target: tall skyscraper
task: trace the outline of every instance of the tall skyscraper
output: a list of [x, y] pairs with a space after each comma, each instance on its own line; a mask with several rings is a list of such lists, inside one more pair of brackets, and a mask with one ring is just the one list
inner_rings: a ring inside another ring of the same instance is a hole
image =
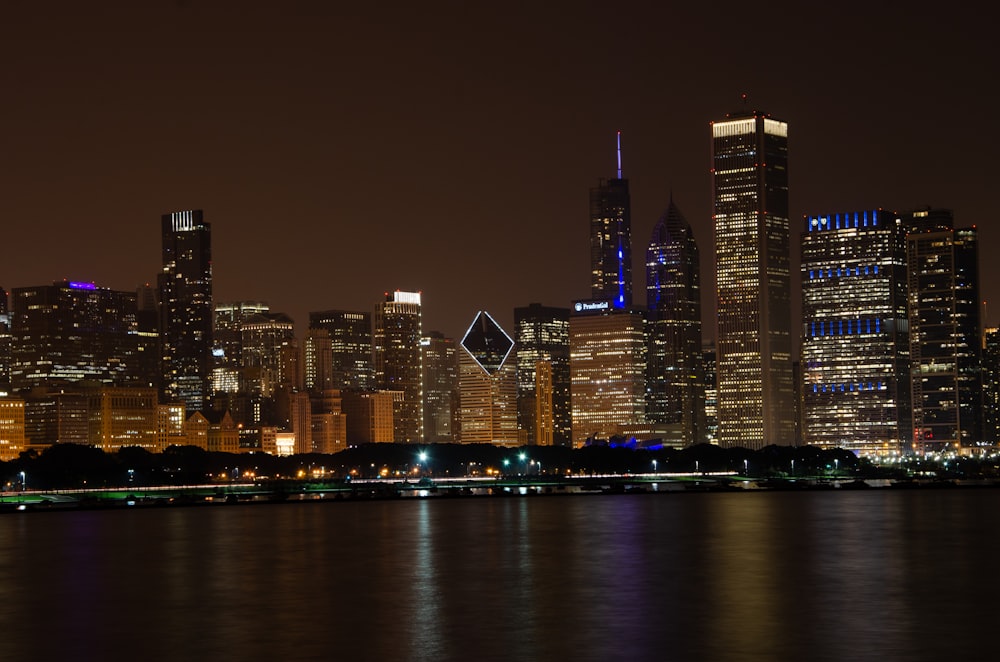
[[139, 355], [140, 350], [151, 351], [151, 347], [141, 344], [137, 331], [135, 292], [115, 291], [86, 282], [61, 281], [49, 286], [15, 288], [13, 292], [12, 333], [13, 338], [11, 377], [13, 389], [24, 391], [37, 387], [61, 387], [87, 380], [120, 386], [147, 386], [152, 376], [141, 372], [147, 364]]
[[310, 328], [307, 332], [302, 345], [302, 359], [305, 390], [312, 392], [320, 392], [332, 388], [333, 380], [332, 355], [332, 346], [329, 332], [325, 329]]
[[671, 198], [668, 208], [654, 227], [647, 251], [646, 268], [648, 325], [647, 386], [646, 419], [649, 423], [666, 426], [680, 443], [688, 445], [706, 441], [705, 424], [705, 388], [702, 350], [699, 252], [690, 226]]
[[516, 368], [514, 360], [509, 360], [515, 343], [487, 312], [479, 311], [460, 343], [462, 350], [459, 354], [459, 372], [461, 407], [461, 443], [484, 443], [507, 446], [518, 446]]
[[732, 114], [712, 125], [713, 187], [717, 288], [717, 353], [719, 441], [720, 445], [759, 448], [770, 444], [787, 445], [794, 444], [794, 416], [790, 303], [787, 124], [757, 111]]
[[421, 343], [424, 366], [424, 428], [426, 441], [432, 443], [446, 443], [458, 440], [460, 430], [458, 426], [459, 388], [458, 351], [454, 339], [446, 337], [439, 332], [432, 331], [423, 338]]
[[981, 362], [982, 344], [978, 274], [978, 238], [976, 228], [955, 229], [951, 210], [926, 209], [902, 215], [901, 220], [908, 230], [907, 251], [912, 405], [913, 415], [913, 450], [918, 452], [975, 445], [982, 441], [983, 413]]
[[423, 365], [421, 353], [422, 326], [421, 315], [421, 293], [396, 291], [386, 294], [386, 300], [376, 306], [373, 321], [372, 345], [375, 382], [379, 389], [399, 392], [403, 395], [394, 405], [395, 443], [420, 443], [424, 441], [423, 418]]
[[188, 413], [205, 408], [210, 391], [210, 378], [212, 366], [212, 326], [213, 320], [212, 289], [211, 238], [210, 225], [203, 221], [203, 210], [189, 210], [162, 215], [162, 270], [158, 278], [160, 313], [162, 395], [165, 400], [184, 401]]
[[597, 187], [590, 190], [590, 219], [592, 298], [610, 300], [614, 309], [629, 309], [632, 305], [632, 273], [629, 180], [622, 178], [621, 153], [621, 133], [618, 132], [618, 162], [616, 178], [601, 181]]
[[572, 442], [571, 429], [572, 423], [570, 377], [569, 309], [545, 306], [537, 303], [514, 309], [518, 399], [518, 425], [525, 437], [523, 441], [528, 444], [570, 446]]
[[993, 443], [1000, 441], [1000, 328], [991, 327], [984, 330], [983, 358], [984, 427], [983, 434], [983, 441]]
[[297, 388], [296, 374], [290, 374], [288, 363], [288, 353], [296, 353], [297, 347], [294, 334], [294, 322], [287, 314], [267, 312], [254, 314], [243, 320], [241, 330], [241, 391], [257, 393], [266, 398], [273, 397], [279, 387]]
[[10, 389], [10, 375], [12, 344], [12, 340], [9, 309], [9, 298], [6, 290], [0, 286], [0, 397], [8, 393]]
[[801, 352], [803, 416], [803, 442], [807, 445], [844, 448], [863, 454], [896, 453], [907, 446], [910, 432], [909, 335], [907, 318], [906, 229], [896, 216], [876, 209], [856, 212], [810, 216], [806, 217], [801, 240], [801, 266], [803, 333]]
[[340, 310], [326, 310], [309, 313], [309, 329], [326, 329], [330, 339], [331, 373], [331, 387], [339, 389], [371, 390], [375, 388], [375, 381], [373, 376], [372, 319], [370, 314], [365, 312]]

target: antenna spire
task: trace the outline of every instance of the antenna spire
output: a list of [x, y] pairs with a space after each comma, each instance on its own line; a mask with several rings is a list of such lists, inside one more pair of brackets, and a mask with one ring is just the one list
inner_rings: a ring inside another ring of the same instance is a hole
[[621, 143], [621, 132], [619, 129], [617, 132], [617, 178], [622, 180], [622, 166]]

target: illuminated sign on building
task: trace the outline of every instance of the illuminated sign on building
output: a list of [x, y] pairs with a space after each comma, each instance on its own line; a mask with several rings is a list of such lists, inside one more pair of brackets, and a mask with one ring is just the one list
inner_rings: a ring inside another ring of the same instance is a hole
[[574, 302], [574, 311], [577, 313], [594, 313], [607, 311], [611, 309], [612, 305], [610, 300], [583, 300]]

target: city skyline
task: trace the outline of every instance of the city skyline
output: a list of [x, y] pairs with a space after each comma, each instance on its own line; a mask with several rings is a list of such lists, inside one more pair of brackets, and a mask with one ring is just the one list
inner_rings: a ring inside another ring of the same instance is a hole
[[[602, 5], [582, 3], [569, 14], [554, 8], [512, 8], [486, 15], [395, 7], [335, 9], [307, 1], [285, 9], [259, 3], [192, 2], [114, 3], [44, 12], [28, 5], [4, 7], [1, 82], [13, 101], [0, 110], [5, 126], [18, 127], [4, 137], [6, 259], [0, 269], [0, 284], [8, 290], [66, 278], [124, 291], [156, 280], [158, 216], [177, 209], [203, 209], [213, 228], [213, 285], [215, 301], [259, 300], [292, 317], [301, 335], [311, 310], [368, 310], [384, 291], [423, 291], [426, 328], [456, 338], [478, 308], [496, 310], [499, 324], [512, 329], [513, 308], [535, 301], [560, 307], [588, 292], [588, 188], [616, 173], [615, 131], [622, 130], [622, 176], [630, 181], [633, 237], [646, 238], [672, 195], [689, 219], [702, 254], [704, 320], [714, 316], [708, 123], [740, 108], [740, 97], [790, 123], [790, 223], [818, 210], [949, 208], [960, 226], [978, 225], [984, 252], [998, 243], [998, 231], [987, 224], [992, 201], [985, 180], [992, 135], [977, 133], [972, 117], [995, 100], [997, 90], [981, 85], [981, 62], [990, 62], [984, 26], [952, 9], [895, 11], [890, 7], [845, 7], [827, 17], [781, 3], [764, 18], [737, 7], [621, 9], [611, 24]], [[781, 41], [782, 49], [741, 62], [742, 24]], [[594, 102], [593, 87], [597, 80], [614, 81], [615, 103]], [[983, 299], [993, 300], [998, 267], [983, 262]], [[489, 279], [456, 279], [485, 258], [492, 264]], [[845, 39], [835, 47], [817, 40], [818, 26]], [[917, 45], [931, 36], [946, 43], [930, 54]], [[911, 109], [920, 99], [934, 99], [933, 113]], [[513, 227], [531, 227], [532, 240], [521, 242]], [[520, 259], [502, 260], [516, 240]], [[796, 262], [798, 237], [792, 234], [792, 261]], [[717, 22], [716, 10], [735, 18]]]

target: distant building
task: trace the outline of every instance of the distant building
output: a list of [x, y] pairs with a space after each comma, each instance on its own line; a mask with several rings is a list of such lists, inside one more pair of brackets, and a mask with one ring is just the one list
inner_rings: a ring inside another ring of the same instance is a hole
[[210, 225], [203, 221], [202, 210], [189, 210], [162, 215], [162, 270], [158, 279], [160, 311], [161, 385], [163, 401], [183, 401], [189, 413], [206, 408], [210, 391], [210, 377], [212, 366], [213, 328], [211, 238]]
[[10, 372], [12, 356], [12, 339], [10, 319], [10, 312], [8, 307], [9, 299], [7, 291], [0, 286], [0, 397], [7, 395], [11, 391]]
[[909, 369], [910, 336], [907, 319], [906, 228], [894, 215], [875, 209], [855, 212], [806, 216], [801, 239], [801, 276], [803, 328], [802, 356], [803, 444], [824, 447], [839, 447], [866, 454], [897, 452], [907, 447], [911, 427]]
[[330, 383], [323, 388], [373, 390], [376, 386], [373, 369], [372, 316], [366, 312], [339, 310], [327, 310], [309, 313], [309, 330], [325, 330], [328, 334], [330, 346]]
[[618, 131], [618, 165], [615, 179], [601, 180], [598, 186], [590, 190], [591, 296], [594, 300], [604, 299], [610, 301], [613, 308], [623, 310], [632, 307], [632, 273], [629, 180], [622, 178], [621, 155], [621, 135]]
[[149, 375], [140, 374], [145, 362], [138, 355], [141, 347], [137, 333], [136, 310], [136, 294], [97, 287], [94, 283], [63, 281], [47, 286], [15, 288], [13, 293], [11, 382], [14, 390], [23, 392], [35, 387], [54, 388], [74, 385], [86, 379], [116, 386], [143, 386], [149, 384]]
[[302, 342], [302, 362], [304, 378], [304, 389], [311, 392], [316, 391], [322, 391], [333, 387], [334, 380], [333, 375], [332, 350], [332, 344], [329, 331], [325, 329], [309, 328]]
[[151, 452], [160, 450], [158, 441], [159, 415], [156, 388], [100, 387], [88, 390], [88, 435], [90, 444], [106, 452], [117, 452], [120, 448], [134, 446], [143, 448]]
[[426, 441], [430, 443], [446, 443], [458, 440], [459, 384], [458, 351], [454, 339], [445, 337], [442, 333], [432, 331], [424, 336], [421, 343], [424, 368], [424, 433]]
[[85, 445], [89, 443], [89, 396], [80, 389], [52, 389], [38, 388], [25, 395], [25, 420], [27, 441], [32, 448], [40, 450], [52, 445], [62, 443], [75, 443]]
[[705, 427], [706, 433], [705, 442], [713, 444], [718, 444], [717, 394], [716, 377], [716, 349], [714, 343], [709, 342], [703, 345], [702, 355], [705, 380]]
[[377, 304], [373, 320], [373, 359], [375, 380], [378, 390], [397, 391], [403, 395], [397, 402], [393, 411], [396, 443], [420, 443], [424, 441], [423, 411], [423, 365], [421, 349], [422, 330], [421, 293], [396, 291], [386, 294], [386, 300]]
[[248, 301], [218, 303], [214, 304], [213, 341], [213, 392], [235, 392], [238, 388], [238, 380], [239, 370], [242, 366], [243, 334], [243, 326], [245, 321], [256, 315], [270, 313], [269, 304], [262, 302]]
[[984, 330], [983, 362], [984, 425], [983, 441], [996, 444], [1000, 439], [1000, 329], [993, 327]]
[[517, 426], [516, 371], [515, 361], [510, 358], [515, 343], [487, 312], [481, 310], [475, 317], [460, 344], [462, 350], [459, 354], [459, 386], [461, 406], [461, 443], [485, 443], [506, 446], [515, 446], [519, 445]]
[[254, 313], [243, 320], [241, 326], [241, 357], [240, 364], [241, 376], [240, 391], [259, 394], [266, 399], [272, 397], [278, 388], [286, 386], [294, 388], [297, 380], [293, 368], [288, 367], [288, 356], [297, 352], [293, 320], [284, 313]]
[[646, 266], [648, 339], [646, 420], [650, 423], [670, 427], [674, 439], [685, 446], [706, 441], [705, 424], [705, 382], [702, 357], [701, 304], [699, 254], [692, 230], [671, 197], [668, 208], [654, 227], [647, 251]]
[[393, 443], [394, 433], [393, 408], [394, 392], [388, 391], [367, 392], [359, 391], [343, 391], [342, 396], [342, 408], [347, 420], [346, 426], [347, 442], [351, 447], [369, 443]]
[[982, 339], [978, 271], [978, 236], [976, 228], [955, 228], [952, 211], [940, 209], [926, 209], [901, 215], [901, 222], [908, 231], [906, 240], [908, 281], [912, 408], [913, 412], [913, 450], [920, 452], [980, 444], [983, 436], [983, 403], [981, 367]]
[[341, 391], [334, 389], [328, 389], [321, 392], [313, 394], [311, 400], [311, 412], [312, 430], [311, 435], [313, 452], [329, 454], [336, 453], [347, 448], [347, 425], [346, 417], [343, 412]]
[[25, 401], [20, 398], [5, 397], [0, 399], [0, 461], [9, 461], [17, 459], [22, 451], [26, 450], [25, 419]]
[[582, 447], [588, 439], [607, 439], [625, 434], [629, 428], [645, 424], [646, 388], [646, 359], [647, 351], [644, 314], [639, 311], [614, 311], [610, 300], [576, 302], [569, 322], [570, 367], [572, 390], [572, 424], [573, 446]]
[[572, 442], [572, 427], [570, 380], [569, 309], [545, 306], [537, 303], [514, 309], [518, 400], [518, 426], [524, 437], [522, 441], [528, 444], [570, 446]]
[[789, 247], [787, 123], [756, 111], [734, 113], [712, 124], [713, 191], [716, 256], [717, 317], [718, 441], [721, 446], [739, 446], [758, 449], [771, 444], [793, 445], [794, 429]]

